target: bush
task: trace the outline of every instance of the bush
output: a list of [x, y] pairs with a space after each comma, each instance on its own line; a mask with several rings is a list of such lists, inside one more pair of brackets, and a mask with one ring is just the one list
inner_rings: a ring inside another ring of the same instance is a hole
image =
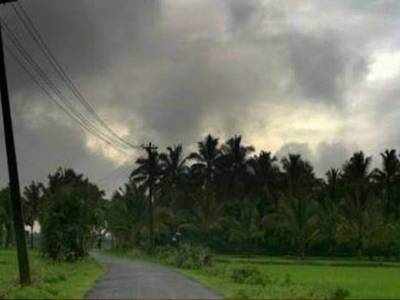
[[235, 268], [233, 269], [230, 277], [233, 282], [242, 284], [261, 285], [265, 285], [269, 282], [269, 278], [267, 276], [263, 276], [261, 272], [256, 268], [252, 267], [241, 267], [239, 268]]
[[74, 261], [87, 255], [87, 249], [90, 236], [90, 210], [86, 205], [84, 197], [72, 189], [66, 188], [62, 188], [49, 196], [48, 204], [42, 215], [41, 222], [41, 251], [43, 255], [51, 259], [59, 261]]
[[207, 248], [199, 246], [195, 246], [188, 244], [184, 244], [176, 248], [168, 246], [169, 247], [161, 247], [157, 248], [156, 253], [157, 258], [166, 264], [185, 269], [199, 269], [205, 267], [211, 266], [212, 262], [212, 255], [211, 251]]
[[337, 288], [333, 290], [328, 298], [330, 300], [343, 300], [348, 297], [350, 296], [350, 292], [348, 290], [341, 288]]

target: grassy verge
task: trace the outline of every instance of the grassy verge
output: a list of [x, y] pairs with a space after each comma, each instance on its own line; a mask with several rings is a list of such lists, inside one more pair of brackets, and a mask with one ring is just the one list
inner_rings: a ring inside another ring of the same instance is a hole
[[[400, 295], [400, 287], [398, 280], [400, 273], [400, 265], [362, 262], [354, 261], [354, 265], [348, 261], [341, 263], [337, 261], [318, 260], [299, 261], [295, 260], [263, 257], [251, 258], [239, 258], [225, 256], [218, 258], [212, 268], [200, 270], [180, 270], [185, 274], [224, 294], [228, 298], [238, 298], [262, 299], [269, 298], [280, 299], [296, 298], [337, 299], [351, 298], [364, 299], [398, 299]], [[238, 282], [237, 274], [242, 274], [244, 269], [251, 273], [247, 278], [243, 278], [242, 282]]]
[[16, 256], [15, 251], [7, 250], [0, 250], [0, 298], [15, 299], [82, 299], [95, 282], [104, 272], [103, 267], [90, 258], [74, 263], [54, 263], [42, 258], [36, 253], [30, 253], [30, 258], [32, 278], [32, 285], [25, 287], [18, 286], [18, 278]]
[[[227, 298], [250, 299], [340, 299], [348, 298], [357, 299], [398, 299], [400, 295], [400, 286], [398, 282], [400, 275], [400, 263], [359, 261], [354, 259], [334, 259], [330, 260], [317, 258], [303, 261], [284, 257], [251, 256], [247, 257], [237, 256], [224, 256], [215, 257], [213, 267], [194, 270], [190, 269], [179, 269], [180, 272], [202, 283], [212, 289], [222, 294]], [[120, 256], [132, 259], [138, 259], [156, 262], [157, 260], [138, 251], [128, 252], [109, 252], [109, 254]]]

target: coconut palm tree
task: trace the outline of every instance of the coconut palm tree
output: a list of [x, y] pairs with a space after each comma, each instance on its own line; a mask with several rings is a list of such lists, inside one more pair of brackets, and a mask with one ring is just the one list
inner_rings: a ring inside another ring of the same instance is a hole
[[368, 210], [371, 209], [374, 203], [372, 203], [373, 195], [373, 191], [371, 183], [372, 174], [370, 171], [370, 166], [372, 161], [372, 157], [366, 157], [363, 152], [357, 152], [344, 164], [342, 177], [343, 179], [345, 191], [345, 196], [342, 207], [343, 225], [347, 228], [343, 231], [346, 231], [354, 237], [356, 241], [358, 254], [361, 256], [365, 247], [366, 231], [368, 219]]
[[228, 193], [234, 196], [238, 196], [238, 191], [243, 193], [243, 189], [246, 185], [246, 181], [248, 178], [248, 157], [254, 150], [254, 146], [246, 146], [242, 144], [242, 138], [240, 135], [236, 135], [228, 140], [222, 146], [222, 156], [220, 160], [221, 171], [222, 178], [225, 178], [225, 185], [227, 188]]
[[277, 158], [272, 156], [270, 152], [261, 151], [260, 155], [256, 155], [249, 160], [250, 171], [251, 175], [251, 181], [253, 186], [257, 186], [252, 190], [256, 193], [260, 193], [268, 198], [273, 200], [274, 206], [276, 209], [278, 202], [278, 187], [281, 176], [280, 170], [277, 164]]
[[369, 198], [368, 195], [371, 190], [371, 179], [373, 174], [370, 172], [370, 168], [372, 160], [371, 156], [367, 158], [363, 152], [357, 152], [347, 161], [343, 167], [343, 173], [342, 177], [346, 186], [349, 200], [353, 201], [355, 205], [359, 206], [360, 208], [364, 208], [367, 204]]
[[293, 154], [289, 154], [288, 157], [284, 157], [281, 161], [283, 169], [283, 179], [284, 189], [283, 193], [287, 196], [284, 197], [293, 197], [300, 198], [309, 197], [310, 193], [312, 193], [314, 187], [317, 181], [316, 180], [313, 168], [309, 162], [302, 159], [301, 155]]
[[154, 196], [155, 190], [160, 180], [162, 174], [162, 170], [160, 162], [159, 154], [156, 147], [151, 143], [143, 147], [147, 156], [141, 157], [136, 160], [136, 164], [139, 166], [131, 173], [130, 179], [141, 187], [148, 195], [149, 220], [150, 246], [150, 250], [154, 249], [154, 207]]
[[186, 189], [185, 184], [185, 180], [188, 174], [188, 168], [186, 165], [186, 159], [183, 155], [183, 150], [182, 145], [176, 145], [178, 146], [168, 147], [166, 153], [161, 153], [159, 159], [160, 157], [160, 163], [162, 170], [162, 188], [165, 192], [163, 197], [168, 201], [167, 205], [173, 205], [176, 210], [181, 206], [179, 201], [183, 199], [184, 191]]
[[338, 203], [340, 200], [341, 195], [340, 194], [341, 175], [341, 171], [338, 169], [332, 168], [331, 167], [326, 174], [327, 179], [326, 190], [327, 195], [330, 200], [336, 203]]
[[215, 138], [209, 133], [202, 141], [198, 142], [198, 151], [190, 154], [188, 157], [189, 160], [194, 160], [195, 162], [191, 168], [192, 172], [200, 174], [203, 180], [203, 184], [209, 185], [214, 182], [217, 165], [219, 160], [221, 156], [221, 151], [218, 146], [219, 142], [219, 138]]
[[186, 163], [186, 158], [183, 157], [183, 149], [182, 144], [171, 147], [167, 147], [167, 153], [161, 153], [159, 157], [163, 171], [163, 176], [169, 178], [172, 184], [178, 184], [180, 180], [187, 170]]
[[290, 234], [292, 241], [296, 247], [301, 258], [305, 258], [305, 253], [310, 243], [316, 239], [319, 233], [317, 225], [317, 206], [314, 200], [315, 194], [314, 188], [316, 187], [318, 182], [315, 177], [313, 168], [310, 163], [302, 159], [301, 155], [290, 154], [281, 160], [283, 169], [283, 185], [282, 198], [279, 204], [277, 215], [280, 217], [281, 226]]
[[382, 197], [384, 202], [384, 206], [387, 214], [392, 215], [397, 219], [399, 215], [400, 197], [399, 193], [400, 191], [398, 187], [400, 174], [400, 161], [397, 154], [396, 150], [387, 150], [383, 153], [381, 153], [382, 161], [382, 170], [378, 169], [374, 170], [373, 176], [378, 185], [379, 188], [382, 192]]
[[238, 176], [241, 172], [246, 171], [248, 160], [248, 155], [255, 151], [253, 146], [244, 146], [242, 143], [242, 136], [236, 135], [228, 140], [222, 146], [222, 152], [224, 156], [227, 163], [227, 167], [229, 168], [233, 175]]

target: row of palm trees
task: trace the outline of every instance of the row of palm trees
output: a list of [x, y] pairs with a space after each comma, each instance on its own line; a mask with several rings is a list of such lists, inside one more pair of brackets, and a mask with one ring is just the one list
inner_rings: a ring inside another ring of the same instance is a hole
[[[171, 146], [161, 153], [152, 143], [143, 147], [145, 154], [136, 161], [136, 166], [124, 188], [117, 191], [110, 201], [105, 201], [104, 195], [97, 186], [72, 170], [60, 170], [50, 175], [48, 184], [32, 183], [24, 189], [24, 215], [27, 226], [33, 230], [47, 206], [42, 204], [64, 186], [74, 190], [77, 186], [84, 186], [87, 196], [88, 205], [96, 213], [92, 237], [110, 233], [117, 247], [143, 246], [153, 249], [157, 246], [172, 242], [172, 237], [177, 235], [185, 241], [205, 244], [219, 250], [228, 251], [267, 251], [279, 254], [295, 253], [303, 258], [307, 253], [313, 254], [382, 255], [390, 256], [400, 253], [400, 161], [396, 150], [388, 150], [381, 154], [382, 168], [371, 170], [372, 159], [361, 152], [356, 153], [344, 163], [342, 169], [328, 169], [325, 178], [318, 178], [315, 174], [312, 165], [298, 154], [290, 154], [279, 160], [269, 152], [254, 153], [254, 147], [243, 144], [241, 136], [235, 136], [222, 143], [215, 137], [208, 135], [198, 143], [197, 151], [185, 156], [182, 145]], [[12, 243], [10, 216], [7, 198], [8, 191], [3, 189], [0, 193], [0, 239], [7, 244]]]
[[[309, 250], [335, 254], [340, 249], [349, 253], [362, 255], [366, 252], [389, 255], [400, 241], [395, 238], [399, 228], [400, 198], [400, 160], [395, 150], [388, 150], [382, 154], [382, 169], [371, 170], [371, 157], [366, 157], [363, 152], [356, 153], [339, 169], [329, 169], [325, 179], [317, 178], [310, 163], [297, 154], [290, 154], [279, 161], [269, 152], [254, 153], [254, 147], [243, 144], [241, 136], [235, 136], [222, 143], [215, 137], [208, 135], [198, 143], [197, 151], [186, 156], [181, 145], [169, 147], [162, 154], [152, 143], [144, 147], [145, 155], [138, 159], [124, 191], [117, 191], [111, 202], [107, 228], [117, 240], [140, 242], [140, 236], [146, 236], [150, 248], [167, 241], [167, 237], [175, 232], [184, 232], [183, 236], [226, 250], [241, 248], [296, 252], [303, 257]], [[121, 219], [131, 220], [127, 230], [120, 223]], [[118, 216], [117, 212], [123, 205], [125, 214]]]

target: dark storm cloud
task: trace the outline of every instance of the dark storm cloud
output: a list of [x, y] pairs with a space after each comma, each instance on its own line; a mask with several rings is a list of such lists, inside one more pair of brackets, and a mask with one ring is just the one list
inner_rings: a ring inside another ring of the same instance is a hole
[[343, 101], [343, 96], [348, 85], [355, 84], [363, 78], [367, 70], [367, 60], [353, 51], [347, 49], [346, 41], [341, 40], [335, 31], [325, 31], [318, 34], [291, 33], [289, 38], [290, 60], [292, 64], [294, 75], [294, 81], [303, 96], [312, 101], [339, 102]]
[[[157, 13], [156, 8], [144, 1], [54, 1], [43, 0], [23, 4], [34, 20], [48, 44], [72, 78], [79, 85], [95, 107], [105, 109], [112, 105], [112, 97], [102, 98], [92, 98], [96, 94], [81, 83], [88, 79], [101, 74], [106, 75], [111, 65], [122, 56], [134, 49], [136, 57], [152, 51], [147, 32], [151, 29]], [[20, 163], [20, 173], [23, 183], [35, 178], [43, 179], [49, 171], [53, 171], [60, 165], [74, 167], [97, 177], [113, 168], [113, 163], [100, 155], [89, 151], [85, 143], [85, 134], [76, 124], [69, 121], [46, 96], [40, 95], [40, 91], [11, 59], [8, 55], [10, 86], [14, 116], [16, 141]], [[13, 29], [18, 34], [29, 51], [45, 68], [54, 79], [54, 74], [48, 66], [44, 64], [44, 59], [24, 30], [10, 8], [5, 8], [7, 21]], [[1, 134], [1, 169], [0, 179], [2, 183], [6, 182], [6, 165], [3, 138]], [[36, 109], [40, 114], [34, 115]], [[101, 85], [95, 87], [101, 90]]]
[[230, 15], [230, 29], [234, 31], [240, 30], [244, 27], [248, 26], [255, 18], [260, 18], [261, 5], [261, 1], [257, 0], [250, 0], [246, 1], [236, 0], [225, 0], [225, 4], [228, 8]]
[[[222, 126], [233, 117], [236, 122], [236, 130], [240, 129], [242, 122], [248, 119], [248, 108], [259, 103], [258, 93], [262, 90], [274, 88], [267, 76], [269, 61], [258, 50], [248, 53], [242, 49], [240, 44], [232, 44], [230, 48], [204, 49], [194, 47], [190, 49], [190, 53], [195, 58], [186, 60], [182, 63], [178, 63], [170, 67], [169, 75], [155, 85], [156, 92], [152, 91], [146, 98], [148, 102], [158, 105], [158, 110], [141, 110], [140, 115], [145, 119], [150, 120], [149, 125], [159, 133], [159, 138], [165, 141], [179, 137], [197, 138], [201, 132], [204, 119], [216, 117]], [[257, 66], [257, 61], [262, 63]], [[240, 59], [235, 58], [240, 55]], [[236, 115], [231, 113], [236, 111]]]
[[152, 27], [152, 23], [156, 17], [157, 7], [152, 1], [139, 0], [135, 1], [118, 0], [106, 1], [87, 0], [83, 1], [65, 1], [41, 0], [26, 6], [38, 22], [44, 36], [48, 38], [50, 44], [59, 57], [63, 60], [64, 64], [70, 66], [80, 72], [97, 71], [93, 68], [103, 68], [112, 63], [114, 59], [130, 49], [128, 47], [133, 47], [140, 53], [152, 50], [146, 42], [149, 37], [147, 33]]
[[[239, 133], [245, 135], [257, 128], [257, 136], [263, 136], [267, 124], [275, 117], [269, 108], [269, 104], [296, 105], [300, 110], [303, 102], [325, 103], [335, 106], [342, 106], [349, 88], [360, 83], [367, 72], [368, 58], [363, 48], [373, 37], [364, 29], [361, 41], [349, 30], [342, 31], [323, 27], [305, 31], [301, 23], [293, 27], [289, 22], [300, 5], [293, 2], [280, 5], [273, 1], [251, 0], [225, 0], [221, 2], [210, 0], [187, 0], [165, 1], [145, 0], [84, 0], [80, 1], [39, 0], [24, 3], [59, 60], [99, 113], [107, 122], [126, 126], [130, 131], [130, 139], [136, 143], [151, 140], [162, 145], [181, 142], [191, 145], [209, 130], [224, 136]], [[10, 63], [9, 73], [16, 117], [16, 132], [20, 155], [46, 169], [52, 169], [67, 156], [71, 157], [71, 165], [80, 167], [99, 179], [113, 167], [110, 161], [86, 146], [87, 136], [34, 89], [32, 85], [16, 66]], [[318, 163], [306, 143], [298, 147], [284, 146], [280, 153], [298, 149]], [[24, 181], [35, 177], [40, 168], [26, 167], [23, 176]], [[24, 42], [40, 62], [44, 61], [27, 38]], [[13, 28], [22, 33], [22, 30], [12, 13], [8, 19]], [[326, 156], [320, 160], [322, 165], [336, 154], [322, 147]], [[1, 177], [4, 178], [5, 160], [1, 154]], [[38, 112], [32, 117], [35, 106]]]
[[[399, 76], [383, 84], [375, 84], [381, 87], [375, 89], [369, 93], [372, 93], [371, 98], [378, 99], [371, 108], [372, 112], [372, 116], [371, 119], [377, 124], [379, 129], [378, 138], [378, 142], [382, 147], [399, 149], [400, 147], [400, 105], [400, 88], [398, 85]], [[383, 151], [386, 150], [382, 148], [377, 151]]]

